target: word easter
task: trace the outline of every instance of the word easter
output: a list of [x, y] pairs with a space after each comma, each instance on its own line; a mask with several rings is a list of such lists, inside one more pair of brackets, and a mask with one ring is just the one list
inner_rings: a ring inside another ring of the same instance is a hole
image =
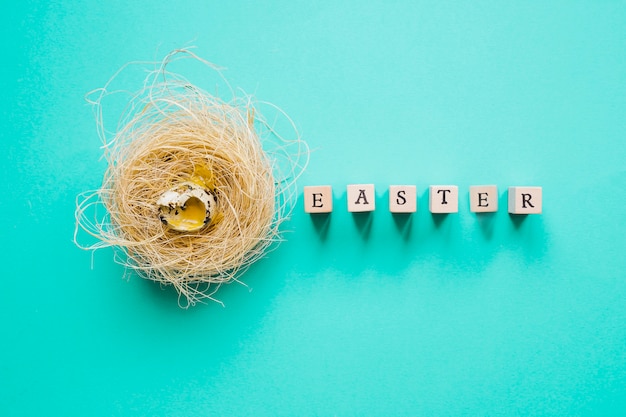
[[[514, 186], [508, 188], [508, 212], [512, 214], [542, 214], [542, 187]], [[458, 213], [458, 187], [453, 185], [431, 185], [429, 189], [429, 209], [431, 213]], [[389, 211], [393, 213], [412, 213], [417, 211], [417, 196], [416, 185], [390, 185], [389, 190]], [[375, 188], [373, 184], [352, 184], [347, 186], [347, 207], [349, 212], [370, 212], [375, 210]], [[333, 209], [332, 186], [304, 186], [304, 208], [306, 213], [330, 213]], [[477, 213], [494, 212], [498, 211], [498, 196], [497, 185], [480, 185], [478, 186], [470, 186], [469, 191], [470, 210]]]

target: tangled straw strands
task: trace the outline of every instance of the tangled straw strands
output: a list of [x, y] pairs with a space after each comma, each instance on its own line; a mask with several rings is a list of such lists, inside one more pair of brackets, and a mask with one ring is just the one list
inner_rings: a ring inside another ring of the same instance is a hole
[[[79, 195], [77, 199], [75, 243], [81, 248], [91, 250], [111, 246], [117, 248], [116, 260], [129, 269], [137, 271], [142, 277], [175, 287], [179, 294], [179, 303], [184, 306], [212, 297], [221, 284], [236, 281], [251, 264], [263, 256], [281, 240], [280, 224], [290, 215], [296, 196], [295, 181], [307, 165], [308, 149], [286, 115], [275, 107], [265, 104], [284, 120], [289, 122], [294, 138], [289, 140], [280, 136], [260, 114], [247, 96], [225, 102], [194, 86], [181, 76], [169, 71], [168, 66], [174, 61], [191, 58], [214, 68], [188, 50], [179, 50], [170, 54], [149, 72], [142, 89], [130, 97], [117, 129], [109, 134], [103, 123], [103, 99], [120, 92], [110, 88], [111, 81], [91, 94], [107, 167], [100, 189]], [[214, 195], [217, 202], [216, 216], [198, 231], [175, 231], [160, 218], [157, 202], [164, 192], [197, 176], [197, 172], [203, 172], [203, 186]], [[78, 238], [81, 230], [96, 238], [96, 243], [82, 245]]]

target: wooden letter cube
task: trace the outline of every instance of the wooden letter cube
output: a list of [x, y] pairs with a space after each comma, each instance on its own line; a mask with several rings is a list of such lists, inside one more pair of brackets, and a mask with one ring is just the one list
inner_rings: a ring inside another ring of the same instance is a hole
[[412, 185], [391, 185], [389, 188], [389, 209], [391, 213], [412, 213], [417, 211], [417, 197], [416, 186]]
[[353, 184], [351, 185], [347, 185], [347, 194], [348, 212], [367, 212], [375, 210], [375, 188], [373, 184]]
[[454, 213], [458, 212], [458, 187], [453, 185], [437, 185], [435, 186], [430, 186], [429, 201], [429, 206], [431, 213]]
[[498, 209], [498, 194], [496, 185], [485, 185], [481, 186], [470, 186], [470, 212], [496, 212]]
[[508, 192], [508, 211], [512, 214], [542, 214], [542, 187], [527, 187], [515, 186], [513, 187], [509, 187]]
[[331, 186], [304, 186], [304, 208], [306, 213], [328, 213], [332, 212], [333, 202], [332, 190]]

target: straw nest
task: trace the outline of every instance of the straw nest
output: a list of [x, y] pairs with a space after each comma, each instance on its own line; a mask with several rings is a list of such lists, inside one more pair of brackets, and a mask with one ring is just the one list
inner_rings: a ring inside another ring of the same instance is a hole
[[[239, 280], [240, 275], [254, 262], [263, 256], [281, 240], [280, 225], [290, 214], [296, 194], [295, 181], [306, 165], [307, 148], [293, 128], [293, 139], [284, 139], [258, 112], [249, 97], [236, 97], [226, 102], [198, 88], [179, 75], [168, 71], [168, 65], [183, 58], [191, 58], [214, 68], [187, 50], [173, 52], [149, 72], [142, 89], [130, 97], [117, 129], [109, 134], [104, 126], [102, 110], [103, 99], [115, 93], [109, 83], [89, 96], [95, 108], [107, 166], [102, 185], [98, 190], [81, 194], [77, 200], [75, 241], [81, 248], [90, 249], [112, 246], [118, 249], [116, 260], [128, 268], [137, 271], [142, 277], [176, 287], [181, 306], [212, 297], [221, 284]], [[160, 214], [158, 200], [166, 191], [195, 178], [215, 198], [216, 207], [210, 221], [197, 231], [182, 231], [169, 227]], [[96, 243], [86, 245], [78, 243], [78, 232], [82, 230], [98, 239]], [[285, 115], [274, 107], [270, 107], [278, 115], [293, 124]]]

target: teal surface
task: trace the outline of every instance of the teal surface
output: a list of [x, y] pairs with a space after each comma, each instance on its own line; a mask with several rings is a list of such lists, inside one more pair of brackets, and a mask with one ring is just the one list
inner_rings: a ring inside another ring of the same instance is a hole
[[[258, 2], [156, 1], [14, 2], [2, 12], [1, 118], [2, 286], [0, 293], [0, 416], [278, 416], [622, 416], [626, 414], [626, 8], [623, 1], [540, 1], [390, 1]], [[218, 293], [225, 307], [213, 303], [180, 310], [175, 293], [133, 276], [126, 280], [107, 249], [92, 256], [72, 244], [75, 194], [99, 186], [104, 168], [93, 118], [83, 94], [104, 84], [118, 68], [129, 61], [161, 59], [170, 49], [195, 44], [199, 55], [226, 68], [231, 84], [285, 109], [313, 150], [310, 165], [299, 186], [333, 184], [336, 208], [326, 225], [304, 214], [301, 200], [286, 227], [288, 240], [244, 275], [249, 288], [233, 283]], [[543, 186], [544, 214], [519, 220], [506, 214], [505, 188], [510, 185]], [[409, 218], [393, 218], [386, 209], [386, 187], [394, 182], [418, 185], [419, 211]], [[346, 213], [345, 184], [375, 182], [379, 208], [369, 219]], [[427, 211], [428, 184], [458, 184], [460, 213], [434, 219]], [[501, 210], [492, 216], [476, 216], [468, 211], [468, 186], [488, 183], [499, 185]]]

